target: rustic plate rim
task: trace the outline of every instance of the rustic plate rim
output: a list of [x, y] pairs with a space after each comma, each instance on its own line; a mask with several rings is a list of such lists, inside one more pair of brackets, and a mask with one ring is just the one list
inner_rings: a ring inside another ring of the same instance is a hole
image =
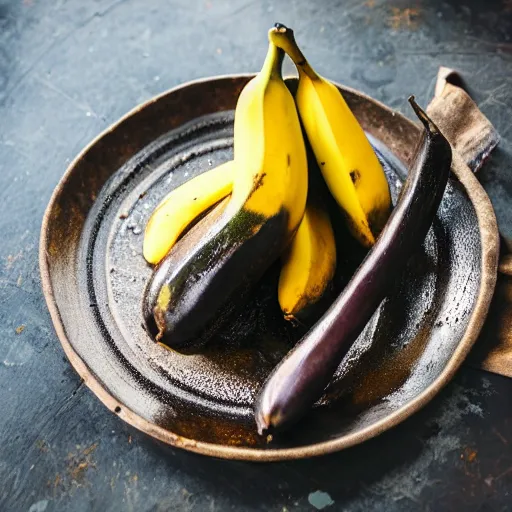
[[[73, 160], [55, 188], [43, 216], [39, 248], [39, 262], [43, 292], [57, 336], [71, 364], [87, 386], [100, 400], [107, 407], [119, 417], [139, 430], [167, 444], [193, 452], [224, 459], [255, 461], [273, 461], [299, 459], [322, 455], [342, 450], [374, 437], [395, 426], [425, 406], [451, 379], [469, 352], [477, 338], [487, 315], [496, 282], [499, 250], [499, 238], [496, 218], [490, 199], [472, 172], [455, 152], [451, 170], [464, 187], [476, 213], [482, 245], [481, 258], [481, 280], [478, 296], [465, 332], [448, 363], [438, 377], [416, 397], [405, 404], [398, 410], [357, 432], [319, 443], [286, 449], [271, 449], [245, 448], [202, 442], [180, 436], [150, 422], [115, 399], [93, 374], [74, 348], [66, 335], [53, 289], [47, 257], [48, 237], [52, 211], [77, 163], [86, 155], [93, 146], [127, 120], [158, 100], [190, 86], [221, 80], [232, 80], [254, 77], [254, 72], [206, 77], [186, 82], [161, 93], [138, 105], [95, 137]], [[334, 84], [371, 102], [389, 113], [400, 116], [408, 122], [412, 129], [419, 130], [418, 126], [404, 116], [365, 94], [348, 87]]]

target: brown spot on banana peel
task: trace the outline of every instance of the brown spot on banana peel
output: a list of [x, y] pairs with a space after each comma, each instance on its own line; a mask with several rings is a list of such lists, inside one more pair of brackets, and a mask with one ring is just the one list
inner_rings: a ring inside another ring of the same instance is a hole
[[451, 161], [451, 149], [449, 143], [411, 96], [410, 103], [423, 125], [424, 130], [399, 201], [376, 243], [339, 297], [334, 302], [327, 313], [295, 347], [276, 368], [262, 388], [255, 405], [255, 416], [259, 432], [284, 429], [290, 426], [306, 413], [321, 396], [340, 363], [386, 294], [390, 284], [400, 275], [404, 262], [424, 240], [439, 206], [449, 177]]
[[266, 176], [266, 172], [261, 174], [254, 177], [253, 186], [249, 195], [249, 198], [255, 192], [263, 185], [264, 179]]
[[350, 177], [355, 187], [357, 188], [357, 184], [360, 178], [360, 172], [356, 169], [351, 171], [350, 172]]

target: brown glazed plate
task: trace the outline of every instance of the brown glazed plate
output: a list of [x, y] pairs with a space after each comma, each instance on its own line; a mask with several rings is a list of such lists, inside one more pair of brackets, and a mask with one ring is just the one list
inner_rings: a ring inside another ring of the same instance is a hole
[[[57, 334], [70, 361], [85, 383], [109, 409], [137, 428], [162, 441], [178, 447], [216, 457], [263, 461], [300, 458], [334, 452], [364, 441], [396, 425], [426, 404], [451, 378], [476, 340], [486, 315], [496, 280], [498, 241], [496, 222], [489, 199], [470, 170], [455, 154], [450, 181], [437, 216], [423, 246], [404, 267], [404, 271], [339, 368], [320, 405], [314, 408], [295, 428], [269, 441], [257, 435], [252, 413], [253, 400], [266, 376], [304, 331], [304, 327], [293, 328], [281, 318], [276, 299], [276, 264], [269, 270], [243, 310], [202, 352], [185, 356], [154, 343], [142, 326], [141, 303], [144, 287], [152, 271], [142, 257], [143, 229], [154, 207], [171, 190], [201, 172], [232, 158], [233, 112], [240, 91], [252, 75], [235, 75], [198, 80], [171, 90], [139, 106], [99, 136], [73, 161], [53, 194], [43, 221], [40, 248], [40, 261], [43, 289]], [[340, 87], [384, 164], [395, 201], [419, 137], [419, 126], [359, 92]], [[342, 287], [356, 266], [350, 241], [339, 246], [338, 286]]]

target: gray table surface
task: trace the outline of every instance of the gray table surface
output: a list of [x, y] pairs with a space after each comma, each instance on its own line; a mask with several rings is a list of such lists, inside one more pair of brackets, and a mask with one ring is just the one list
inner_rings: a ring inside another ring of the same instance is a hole
[[487, 511], [512, 509], [512, 381], [465, 366], [431, 404], [391, 432], [345, 452], [315, 460], [262, 465], [214, 460], [173, 449], [149, 439], [111, 414], [82, 383], [69, 364], [56, 337], [41, 293], [37, 252], [41, 220], [52, 191], [72, 158], [95, 136], [135, 105], [179, 83], [204, 76], [259, 70], [266, 51], [266, 31], [276, 20], [292, 26], [309, 59], [322, 74], [363, 91], [408, 115], [405, 98], [413, 92], [424, 106], [432, 96], [438, 66], [459, 68], [477, 102], [501, 133], [503, 143], [479, 177], [492, 198], [503, 235], [512, 241], [512, 1], [463, 2], [354, 0], [338, 1], [104, 0], [0, 0], [0, 511], [173, 510], [274, 510], [278, 512], [316, 509], [356, 511], [462, 510]]

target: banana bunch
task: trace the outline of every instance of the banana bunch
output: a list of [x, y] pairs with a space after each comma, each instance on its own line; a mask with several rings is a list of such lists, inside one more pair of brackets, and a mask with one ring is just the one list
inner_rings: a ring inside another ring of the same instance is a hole
[[[313, 191], [309, 190], [309, 195], [304, 214], [297, 231], [282, 257], [282, 269], [279, 281], [278, 298], [286, 320], [293, 320], [300, 317], [312, 305], [322, 298], [333, 277], [336, 266], [336, 250], [333, 230], [328, 214]], [[182, 234], [198, 217], [206, 212], [214, 205], [231, 194], [233, 183], [234, 168], [232, 160], [209, 171], [205, 172], [169, 193], [155, 210], [147, 223], [144, 239], [143, 252], [145, 259], [152, 264], [158, 264], [168, 254]]]
[[[234, 142], [234, 159], [202, 174], [174, 190], [156, 208], [147, 224], [144, 236], [143, 254], [148, 262], [157, 266], [145, 292], [143, 311], [147, 327], [158, 340], [173, 348], [194, 347], [206, 341], [232, 312], [235, 306], [276, 259], [281, 257], [282, 264], [278, 288], [279, 303], [286, 319], [300, 318], [325, 295], [333, 278], [336, 266], [336, 246], [330, 218], [314, 188], [308, 186], [308, 166], [305, 143], [299, 117], [327, 186], [344, 214], [349, 230], [366, 247], [373, 245], [389, 214], [391, 205], [388, 185], [383, 171], [363, 131], [336, 87], [315, 73], [297, 47], [291, 30], [278, 23], [269, 33], [269, 49], [261, 72], [245, 86], [238, 100], [235, 113]], [[298, 87], [294, 99], [282, 77], [281, 68], [285, 51], [293, 59], [299, 71]], [[187, 233], [189, 226], [206, 213], [204, 219]]]

